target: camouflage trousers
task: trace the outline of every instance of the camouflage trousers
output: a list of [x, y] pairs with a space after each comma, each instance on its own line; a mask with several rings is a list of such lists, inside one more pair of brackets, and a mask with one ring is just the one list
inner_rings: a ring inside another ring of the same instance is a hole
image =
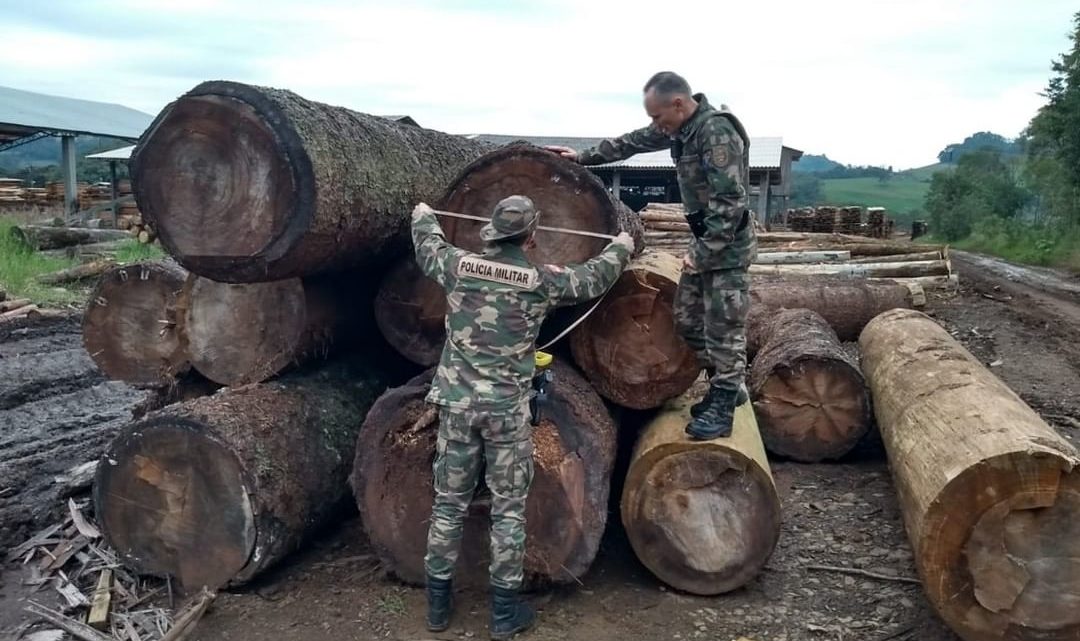
[[710, 384], [729, 390], [739, 389], [744, 383], [746, 366], [746, 319], [749, 308], [749, 279], [745, 267], [692, 273], [683, 272], [678, 285], [673, 310], [677, 330], [694, 352], [703, 367], [716, 369]]
[[525, 545], [525, 502], [533, 476], [533, 450], [527, 402], [513, 412], [494, 415], [480, 412], [442, 409], [433, 471], [435, 499], [429, 528], [425, 566], [428, 575], [440, 579], [451, 579], [459, 553], [464, 521], [478, 483], [481, 465], [486, 462], [485, 481], [491, 493], [490, 581], [493, 586], [513, 590], [519, 589], [522, 583]]

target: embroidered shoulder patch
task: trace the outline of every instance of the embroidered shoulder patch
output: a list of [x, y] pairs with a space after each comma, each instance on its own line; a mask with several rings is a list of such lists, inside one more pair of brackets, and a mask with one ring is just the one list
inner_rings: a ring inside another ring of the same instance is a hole
[[713, 165], [717, 167], [725, 167], [728, 162], [728, 156], [727, 151], [721, 144], [713, 147], [711, 155]]
[[488, 260], [474, 256], [468, 256], [461, 259], [458, 266], [459, 275], [513, 286], [525, 289], [534, 289], [538, 286], [539, 276], [535, 268], [506, 264]]

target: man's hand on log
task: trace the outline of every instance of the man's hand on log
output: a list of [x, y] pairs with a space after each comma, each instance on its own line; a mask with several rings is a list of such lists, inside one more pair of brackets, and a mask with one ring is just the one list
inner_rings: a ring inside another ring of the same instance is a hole
[[434, 210], [430, 206], [423, 202], [418, 203], [412, 213], [412, 221], [415, 223], [422, 215], [427, 214], [433, 214]]
[[554, 145], [546, 145], [542, 148], [557, 154], [566, 159], [574, 162], [578, 162], [579, 158], [578, 152], [570, 147]]
[[630, 254], [633, 254], [635, 247], [634, 241], [631, 235], [624, 231], [621, 232], [611, 241], [613, 245], [619, 245], [627, 249]]
[[682, 261], [682, 272], [689, 274], [697, 274], [698, 272], [694, 264], [689, 252], [684, 254]]

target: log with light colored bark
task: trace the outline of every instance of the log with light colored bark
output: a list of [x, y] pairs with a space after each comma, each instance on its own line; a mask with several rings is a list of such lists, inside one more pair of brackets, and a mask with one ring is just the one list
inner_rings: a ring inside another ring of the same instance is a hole
[[635, 448], [621, 499], [622, 521], [636, 555], [647, 568], [662, 581], [675, 588], [700, 595], [714, 595], [734, 590], [751, 580], [767, 562], [778, 540], [781, 521], [780, 504], [751, 405], [747, 402], [737, 408], [732, 436], [708, 441], [690, 441], [683, 431], [690, 418], [689, 407], [705, 391], [702, 383], [668, 404], [645, 426]]
[[[850, 251], [852, 256], [882, 256], [901, 255], [920, 252], [939, 251], [947, 258], [947, 245], [926, 245], [903, 242], [875, 241], [865, 237], [849, 237], [838, 242], [833, 239], [787, 242], [770, 242], [762, 241], [759, 234], [759, 251], [774, 252], [785, 251], [834, 250], [843, 250]], [[858, 238], [858, 241], [848, 240], [851, 238]]]
[[789, 265], [750, 265], [749, 274], [774, 275], [824, 274], [865, 277], [906, 278], [915, 277], [947, 275], [951, 274], [951, 266], [948, 260], [933, 260], [931, 261], [911, 261], [868, 263], [849, 263], [806, 265], [799, 264]]
[[966, 641], [1067, 641], [1080, 637], [1080, 454], [933, 319], [911, 310], [894, 310], [880, 315], [866, 327], [859, 341], [864, 371], [874, 394], [874, 407], [897, 489], [906, 527], [927, 596], [943, 619]]
[[836, 334], [823, 317], [808, 309], [763, 310], [752, 310], [748, 324], [756, 333], [755, 342], [761, 345], [750, 367], [748, 386], [764, 443], [770, 452], [802, 462], [814, 462], [838, 458], [849, 452], [868, 431], [872, 423], [870, 394], [855, 355], [845, 351]]
[[955, 291], [959, 285], [959, 276], [956, 272], [947, 275], [912, 277], [876, 278], [868, 279], [874, 281], [889, 281], [910, 286], [916, 285], [920, 287], [924, 290], [932, 290]]
[[668, 253], [648, 251], [631, 264], [593, 312], [570, 334], [570, 345], [574, 359], [597, 391], [606, 398], [622, 406], [638, 409], [654, 408], [683, 393], [700, 374], [701, 368], [693, 352], [676, 331], [672, 309], [682, 267], [680, 259]]
[[915, 252], [903, 254], [890, 255], [886, 258], [879, 256], [864, 256], [851, 258], [849, 262], [854, 263], [902, 262], [940, 260], [947, 258], [947, 252], [944, 253], [938, 249], [933, 251]]
[[771, 252], [759, 252], [754, 261], [755, 264], [766, 265], [833, 263], [842, 263], [851, 260], [851, 253], [845, 250], [830, 250], [828, 251]]

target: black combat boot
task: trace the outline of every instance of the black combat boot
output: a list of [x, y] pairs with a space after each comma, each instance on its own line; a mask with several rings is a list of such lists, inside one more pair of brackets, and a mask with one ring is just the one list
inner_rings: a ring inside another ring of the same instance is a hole
[[717, 438], [730, 436], [731, 432], [738, 391], [725, 388], [718, 388], [712, 385], [707, 395], [708, 403], [687, 426], [685, 431], [692, 440], [709, 440]]
[[426, 589], [428, 602], [427, 629], [432, 632], [440, 632], [446, 630], [449, 626], [453, 603], [452, 590], [452, 581], [448, 579], [439, 579], [427, 576]]
[[[701, 412], [708, 405], [714, 387], [710, 385], [709, 389], [701, 401], [691, 406], [690, 411], [691, 416], [697, 418]], [[735, 408], [746, 402], [749, 398], [745, 384], [739, 386], [735, 402]]]
[[535, 615], [532, 607], [520, 599], [517, 591], [492, 586], [491, 621], [490, 637], [494, 641], [506, 641], [514, 635], [527, 629], [534, 623]]

